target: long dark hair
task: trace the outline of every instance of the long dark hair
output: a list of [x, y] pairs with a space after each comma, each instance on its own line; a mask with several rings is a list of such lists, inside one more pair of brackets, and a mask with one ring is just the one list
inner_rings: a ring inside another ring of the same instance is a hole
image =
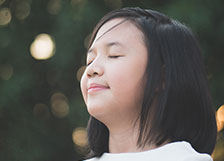
[[[156, 11], [146, 9], [142, 9], [138, 7], [134, 8], [127, 7], [113, 11], [105, 15], [97, 24], [92, 34], [89, 44], [90, 47], [100, 27], [108, 21], [115, 18], [121, 18], [126, 19], [134, 24], [144, 35], [144, 41], [148, 51], [148, 60], [145, 75], [147, 80], [144, 90], [144, 95], [141, 112], [139, 116], [140, 122], [138, 142], [138, 147], [144, 147], [146, 144], [153, 143], [159, 146], [166, 141], [172, 142], [179, 141], [186, 141], [190, 143], [197, 152], [212, 154], [216, 141], [217, 129], [214, 111], [207, 81], [205, 67], [203, 63], [202, 55], [197, 41], [189, 28], [177, 21], [170, 18], [163, 14]], [[108, 147], [109, 133], [108, 128], [101, 122], [94, 117], [90, 116], [87, 129], [88, 133], [88, 139], [90, 150], [88, 157], [99, 157], [105, 152], [109, 151]]]

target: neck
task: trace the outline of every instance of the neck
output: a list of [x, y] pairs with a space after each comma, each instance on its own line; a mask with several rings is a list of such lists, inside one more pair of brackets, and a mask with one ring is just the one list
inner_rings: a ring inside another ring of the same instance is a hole
[[123, 127], [124, 128], [109, 129], [110, 133], [109, 138], [109, 152], [112, 153], [118, 153], [135, 152], [139, 152], [149, 150], [156, 148], [156, 147], [154, 144], [150, 145], [146, 145], [145, 147], [140, 149], [137, 145], [138, 135], [138, 126], [134, 126], [136, 127], [134, 129], [132, 125], [128, 126], [125, 126], [125, 128]]

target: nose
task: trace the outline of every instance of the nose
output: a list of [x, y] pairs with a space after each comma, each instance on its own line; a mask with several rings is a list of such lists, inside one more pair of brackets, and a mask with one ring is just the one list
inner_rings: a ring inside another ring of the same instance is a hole
[[99, 64], [99, 62], [95, 62], [96, 60], [92, 62], [86, 69], [88, 71], [86, 71], [88, 79], [89, 78], [96, 76], [102, 76], [104, 72], [102, 65]]

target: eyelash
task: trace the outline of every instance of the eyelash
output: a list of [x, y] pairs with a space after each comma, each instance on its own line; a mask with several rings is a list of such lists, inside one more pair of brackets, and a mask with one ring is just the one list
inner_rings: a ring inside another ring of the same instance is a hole
[[117, 58], [122, 56], [117, 55], [119, 56], [109, 56], [109, 58]]
[[[114, 59], [119, 57], [123, 57], [119, 55], [115, 55], [117, 56], [108, 56], [109, 58], [113, 58]], [[89, 66], [92, 62], [92, 61], [88, 63], [87, 66]]]

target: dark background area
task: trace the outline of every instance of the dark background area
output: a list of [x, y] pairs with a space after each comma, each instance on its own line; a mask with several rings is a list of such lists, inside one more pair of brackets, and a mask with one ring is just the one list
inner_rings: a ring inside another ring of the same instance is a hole
[[[223, 0], [128, 0], [38, 0], [0, 0], [0, 161], [75, 161], [81, 159], [88, 150], [84, 147], [85, 143], [85, 129], [89, 116], [82, 98], [79, 84], [79, 80], [85, 65], [86, 46], [89, 36], [99, 19], [108, 12], [116, 8], [136, 6], [160, 11], [181, 22], [192, 28], [200, 43], [202, 49], [208, 75], [209, 83], [213, 99], [214, 108], [220, 111], [218, 120], [219, 130], [216, 148], [213, 157], [215, 161], [224, 161], [224, 132], [223, 128], [224, 124], [224, 80], [224, 19]], [[49, 58], [40, 59], [34, 54], [40, 52], [42, 47], [37, 45], [37, 36], [44, 33], [45, 35], [40, 39], [49, 38], [43, 43], [47, 44], [45, 48], [52, 45], [47, 42], [55, 44], [53, 55]], [[31, 43], [39, 47], [32, 56]]]

